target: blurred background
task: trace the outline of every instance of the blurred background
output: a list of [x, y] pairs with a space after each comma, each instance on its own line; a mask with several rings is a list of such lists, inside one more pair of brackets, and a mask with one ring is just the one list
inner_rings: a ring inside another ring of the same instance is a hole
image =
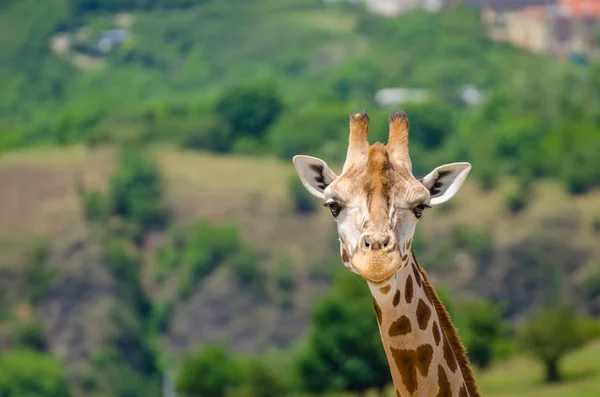
[[342, 267], [333, 219], [301, 186], [290, 160], [295, 153], [323, 157], [339, 174], [346, 152], [349, 114], [364, 109], [370, 114], [370, 142], [387, 140], [387, 115], [401, 107], [411, 121], [411, 154], [417, 178], [446, 162], [471, 161], [474, 170], [454, 200], [425, 213], [414, 240], [417, 255], [450, 312], [473, 361], [480, 389], [485, 396], [600, 396], [600, 59], [600, 0], [0, 0], [0, 395], [7, 397], [69, 396], [167, 397], [394, 396], [367, 285]]

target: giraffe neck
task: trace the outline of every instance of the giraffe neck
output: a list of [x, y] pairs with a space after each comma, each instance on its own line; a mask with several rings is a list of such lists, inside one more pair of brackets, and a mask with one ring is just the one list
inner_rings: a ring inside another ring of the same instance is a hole
[[446, 311], [428, 281], [424, 271], [419, 267], [413, 252], [406, 256], [405, 265], [389, 280], [383, 283], [368, 283], [373, 298], [383, 345], [398, 396], [422, 396], [475, 397], [479, 396], [467, 359], [466, 354]]

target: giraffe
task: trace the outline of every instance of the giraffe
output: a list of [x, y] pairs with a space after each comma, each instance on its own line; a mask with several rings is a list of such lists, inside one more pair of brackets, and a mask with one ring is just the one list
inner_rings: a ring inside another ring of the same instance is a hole
[[449, 200], [458, 191], [471, 169], [471, 164], [464, 162], [441, 165], [419, 180], [414, 177], [408, 149], [409, 119], [403, 111], [396, 111], [389, 116], [389, 137], [386, 145], [378, 142], [370, 146], [368, 140], [368, 115], [364, 111], [350, 116], [348, 149], [341, 175], [336, 175], [323, 160], [309, 156], [299, 155], [292, 158], [296, 171], [306, 189], [313, 195], [323, 200], [336, 222], [339, 237], [341, 258], [345, 267], [365, 279], [372, 296], [380, 334], [397, 396], [480, 397], [465, 350], [445, 308], [431, 285], [425, 272], [419, 265], [412, 249], [412, 241], [416, 225], [426, 209]]

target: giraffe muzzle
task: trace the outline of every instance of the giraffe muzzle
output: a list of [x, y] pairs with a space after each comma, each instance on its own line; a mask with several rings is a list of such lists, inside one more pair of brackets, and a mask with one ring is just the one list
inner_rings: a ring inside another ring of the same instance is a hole
[[377, 283], [383, 282], [393, 276], [402, 265], [402, 261], [398, 250], [375, 250], [377, 251], [361, 249], [354, 254], [352, 260], [352, 266], [362, 277], [369, 281]]

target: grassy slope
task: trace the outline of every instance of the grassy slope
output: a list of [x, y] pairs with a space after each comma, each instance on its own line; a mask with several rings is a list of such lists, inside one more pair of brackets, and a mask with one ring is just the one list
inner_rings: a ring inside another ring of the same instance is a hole
[[596, 397], [600, 388], [600, 362], [598, 358], [600, 354], [600, 342], [596, 341], [567, 356], [562, 364], [565, 375], [565, 382], [555, 385], [542, 384], [543, 373], [542, 368], [539, 364], [527, 358], [517, 357], [495, 365], [488, 371], [478, 376], [479, 385], [483, 395], [493, 397], [576, 397]]
[[[167, 181], [169, 201], [181, 221], [205, 216], [216, 221], [233, 222], [241, 226], [244, 236], [263, 250], [272, 251], [274, 246], [290, 252], [300, 267], [313, 261], [323, 259], [333, 238], [333, 224], [325, 213], [319, 212], [315, 216], [297, 217], [292, 214], [287, 193], [288, 178], [294, 174], [292, 163], [268, 158], [233, 157], [180, 151], [163, 147], [155, 150]], [[81, 223], [79, 202], [76, 196], [76, 182], [81, 178], [87, 187], [102, 188], [113, 166], [114, 151], [106, 147], [92, 151], [81, 147], [71, 147], [64, 149], [53, 148], [14, 152], [0, 157], [0, 180], [4, 204], [0, 209], [0, 240], [14, 239], [18, 236], [57, 235]], [[554, 182], [543, 182], [536, 185], [532, 203], [518, 215], [511, 214], [505, 207], [505, 196], [511, 189], [512, 181], [503, 181], [496, 190], [484, 191], [468, 181], [453, 201], [441, 207], [432, 209], [422, 220], [420, 228], [426, 238], [443, 235], [457, 224], [468, 224], [485, 228], [492, 235], [496, 245], [500, 247], [509, 245], [548, 228], [548, 222], [561, 218], [570, 219], [570, 238], [589, 253], [589, 263], [599, 260], [600, 254], [592, 228], [595, 211], [600, 211], [600, 190], [579, 196], [570, 196]], [[308, 254], [304, 248], [308, 246], [313, 247]], [[334, 171], [340, 171], [341, 167], [333, 165]], [[424, 262], [426, 268], [432, 265]]]

